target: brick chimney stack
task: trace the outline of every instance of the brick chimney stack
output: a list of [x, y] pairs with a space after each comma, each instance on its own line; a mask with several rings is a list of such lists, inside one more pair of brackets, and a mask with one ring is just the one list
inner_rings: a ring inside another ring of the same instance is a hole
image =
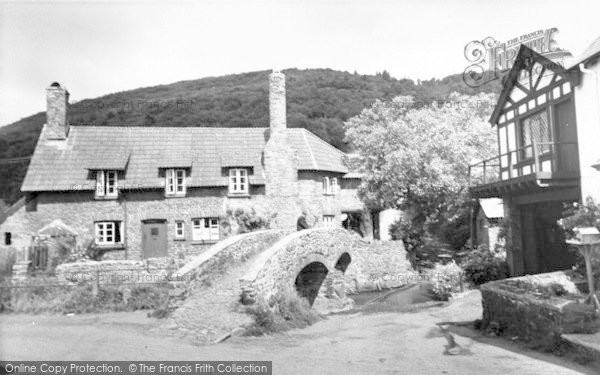
[[54, 81], [46, 90], [47, 101], [46, 122], [46, 132], [45, 134], [47, 139], [65, 139], [68, 135], [69, 129], [67, 119], [67, 114], [69, 94], [67, 90], [58, 83]]
[[269, 99], [270, 121], [270, 126], [271, 136], [279, 135], [285, 132], [286, 126], [286, 100], [285, 79], [285, 75], [278, 71], [273, 71], [269, 76]]

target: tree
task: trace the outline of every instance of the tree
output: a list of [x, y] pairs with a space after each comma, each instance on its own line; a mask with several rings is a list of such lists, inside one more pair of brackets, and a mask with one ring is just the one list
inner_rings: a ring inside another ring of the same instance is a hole
[[413, 225], [433, 229], [464, 215], [468, 189], [468, 165], [475, 159], [484, 159], [496, 154], [497, 147], [495, 132], [487, 122], [496, 98], [490, 94], [480, 94], [476, 96], [469, 96], [452, 93], [446, 101], [427, 104], [416, 102], [412, 97], [400, 96], [388, 102], [376, 101], [373, 105], [345, 123], [346, 138], [359, 152], [359, 163], [365, 176], [359, 190], [359, 196], [370, 209], [399, 208], [408, 213]]

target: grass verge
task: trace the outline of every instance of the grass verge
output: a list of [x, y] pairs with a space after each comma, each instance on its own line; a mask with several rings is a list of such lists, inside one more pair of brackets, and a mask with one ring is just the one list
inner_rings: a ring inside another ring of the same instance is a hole
[[86, 284], [63, 286], [27, 285], [11, 286], [11, 287], [4, 286], [0, 288], [0, 311], [7, 313], [30, 313], [34, 314], [43, 313], [91, 313], [113, 311], [130, 311], [146, 309], [153, 309], [162, 307], [168, 299], [168, 288], [164, 284], [117, 286], [101, 286], [96, 295], [94, 295], [92, 285]]

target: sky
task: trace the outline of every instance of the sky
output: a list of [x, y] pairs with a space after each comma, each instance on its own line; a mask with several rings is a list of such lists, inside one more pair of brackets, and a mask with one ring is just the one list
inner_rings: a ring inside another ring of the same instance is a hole
[[556, 27], [560, 30], [555, 38], [559, 46], [569, 50], [576, 56], [600, 35], [600, 0], [564, 0], [557, 1], [493, 0], [378, 0], [362, 1], [322, 0], [220, 1], [173, 2], [169, 1], [41, 2], [0, 2], [0, 127], [45, 109], [45, 88], [56, 80], [69, 89], [72, 102], [120, 91], [206, 77], [270, 69], [301, 68], [328, 68], [371, 75], [386, 70], [395, 78], [427, 79], [462, 73], [469, 64], [463, 54], [466, 43], [490, 37], [504, 41], [538, 30]]

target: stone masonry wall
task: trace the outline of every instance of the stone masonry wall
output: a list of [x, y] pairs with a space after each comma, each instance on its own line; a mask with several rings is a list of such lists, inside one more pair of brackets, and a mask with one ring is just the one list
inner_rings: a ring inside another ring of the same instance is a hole
[[541, 286], [559, 283], [569, 292], [577, 292], [574, 284], [561, 272], [549, 273], [502, 280], [488, 283], [481, 286], [483, 313], [483, 327], [498, 330], [500, 334], [515, 336], [528, 341], [533, 341], [546, 347], [550, 347], [559, 343], [561, 333], [585, 332], [587, 324], [593, 324], [594, 316], [593, 308], [589, 305], [576, 302], [573, 298], [553, 297], [543, 299], [514, 287], [509, 283], [517, 281], [524, 285], [533, 285]]
[[336, 284], [336, 265], [343, 253], [349, 253], [351, 261], [344, 275], [345, 292], [354, 293], [361, 291], [373, 290], [383, 287], [394, 287], [410, 283], [411, 277], [378, 283], [371, 281], [371, 274], [381, 276], [385, 274], [396, 275], [406, 275], [412, 272], [410, 264], [406, 257], [406, 253], [400, 242], [369, 242], [356, 235], [342, 229], [326, 229], [320, 228], [295, 233], [283, 238], [270, 249], [263, 252], [241, 280], [242, 300], [251, 303], [257, 299], [268, 300], [282, 288], [292, 287], [299, 272], [307, 265], [313, 262], [319, 262], [326, 266], [333, 279], [326, 282], [330, 284]]
[[[335, 215], [338, 227], [341, 225], [342, 195], [324, 195], [322, 191], [322, 177], [329, 174], [322, 172], [302, 172], [297, 183], [300, 194], [294, 198], [273, 198], [264, 196], [264, 189], [257, 187], [251, 187], [251, 196], [243, 198], [228, 198], [226, 188], [190, 188], [185, 198], [165, 198], [162, 190], [131, 192], [121, 192], [121, 197], [116, 200], [95, 200], [92, 192], [39, 193], [36, 199], [35, 210], [28, 210], [25, 205], [0, 225], [0, 233], [11, 232], [14, 246], [19, 248], [29, 246], [32, 238], [39, 229], [56, 219], [60, 219], [80, 234], [77, 239], [80, 246], [94, 238], [94, 221], [125, 221], [123, 236], [126, 240], [126, 249], [106, 252], [102, 259], [141, 259], [142, 233], [142, 219], [167, 219], [167, 241], [170, 257], [185, 258], [201, 253], [213, 243], [195, 242], [191, 240], [192, 231], [191, 222], [192, 218], [222, 216], [227, 207], [244, 206], [250, 204], [265, 207], [268, 211], [287, 216], [288, 225], [279, 226], [276, 222], [272, 227], [295, 230], [296, 221], [304, 208], [312, 219], [311, 225], [321, 226], [323, 215]], [[175, 223], [178, 219], [185, 222], [185, 239], [175, 239]]]
[[354, 256], [344, 276], [345, 280], [346, 292], [351, 294], [388, 288], [393, 288], [398, 287], [416, 282], [417, 278], [417, 274], [412, 268], [402, 241], [373, 241], [367, 245], [354, 249]]
[[101, 285], [155, 284], [169, 282], [168, 275], [178, 268], [173, 260], [166, 258], [156, 258], [146, 260], [121, 260], [93, 261], [85, 261], [60, 264], [56, 269], [56, 277], [59, 282], [74, 283], [97, 283]]

